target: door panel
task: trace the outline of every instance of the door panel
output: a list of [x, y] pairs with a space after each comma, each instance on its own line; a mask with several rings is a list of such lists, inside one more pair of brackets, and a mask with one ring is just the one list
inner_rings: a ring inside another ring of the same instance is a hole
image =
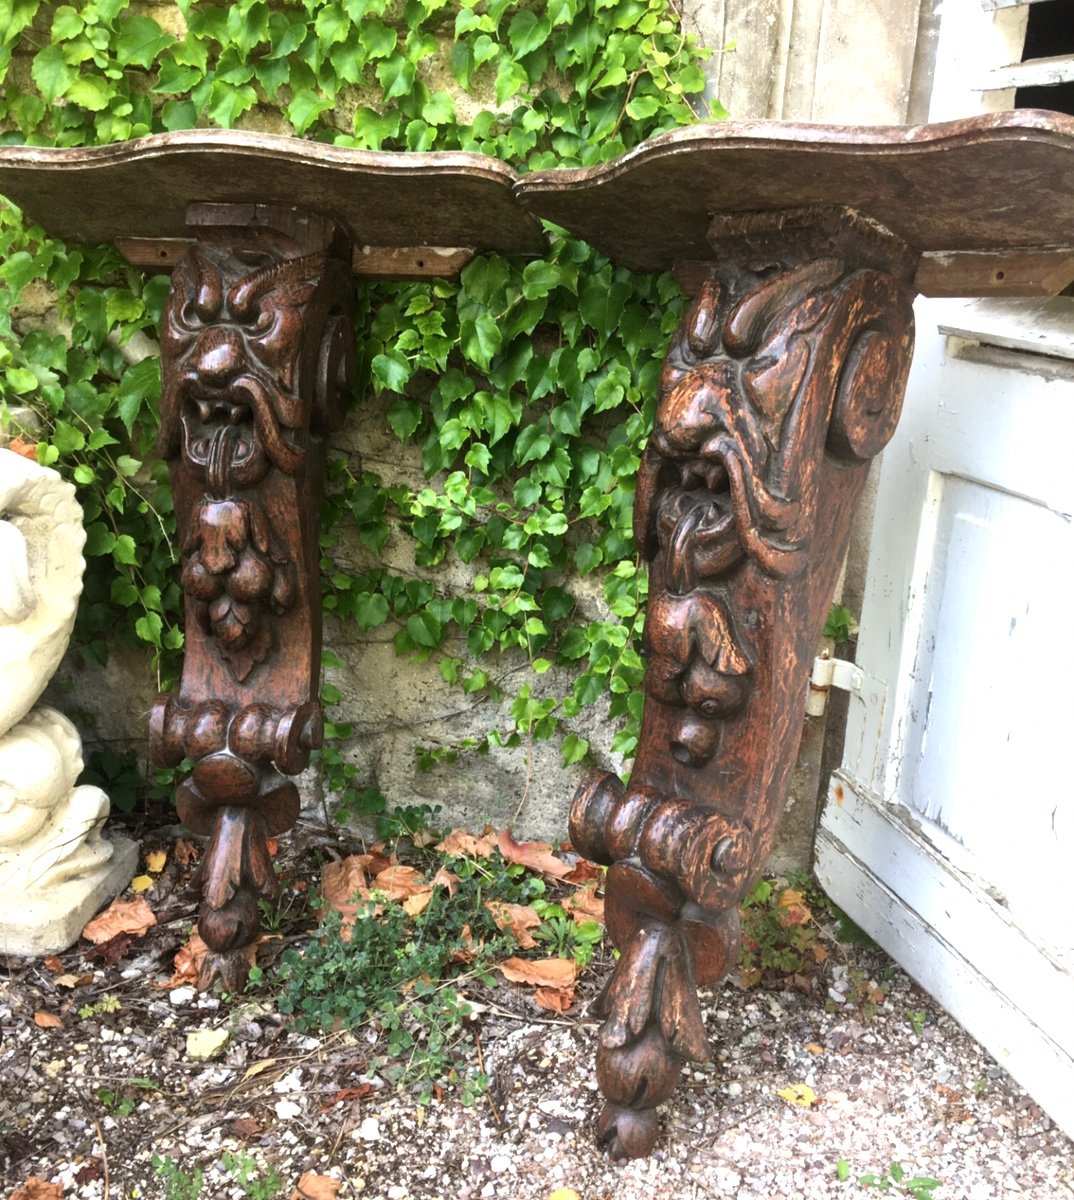
[[[919, 345], [902, 424], [882, 461], [857, 657], [867, 684], [852, 698], [843, 763], [833, 779], [817, 837], [818, 874], [835, 899], [966, 1025], [1072, 1134], [1074, 1130], [1074, 1038], [1068, 1018], [1074, 998], [1074, 924], [1065, 873], [1074, 854], [1074, 624], [1068, 614], [1074, 582], [1074, 469], [1074, 363], [1069, 360], [1074, 314], [1048, 356], [986, 346], [972, 341], [972, 306], [921, 301], [918, 313]], [[957, 338], [940, 335], [941, 324], [960, 330]]]

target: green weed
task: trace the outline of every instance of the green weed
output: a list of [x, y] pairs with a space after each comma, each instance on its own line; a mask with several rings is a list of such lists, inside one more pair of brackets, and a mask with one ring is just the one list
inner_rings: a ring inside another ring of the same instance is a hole
[[858, 1183], [865, 1187], [873, 1187], [884, 1192], [895, 1192], [910, 1197], [914, 1200], [935, 1200], [934, 1193], [936, 1189], [942, 1186], [942, 1181], [926, 1176], [915, 1176], [907, 1178], [905, 1170], [899, 1163], [893, 1162], [883, 1174], [868, 1173], [858, 1177]]

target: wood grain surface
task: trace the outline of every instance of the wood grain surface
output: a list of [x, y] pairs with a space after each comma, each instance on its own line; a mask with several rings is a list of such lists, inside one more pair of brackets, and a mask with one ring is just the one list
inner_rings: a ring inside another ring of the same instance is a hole
[[[666, 269], [683, 260], [713, 258], [707, 235], [713, 216], [811, 206], [847, 207], [886, 227], [918, 252], [1039, 250], [1074, 245], [1074, 117], [1034, 110], [1020, 110], [919, 127], [848, 127], [770, 122], [701, 123], [663, 134], [608, 163], [587, 169], [538, 171], [521, 179], [516, 190], [520, 202], [533, 213], [569, 229], [625, 267], [648, 272]], [[990, 291], [987, 269], [967, 279], [964, 262], [951, 262], [963, 275], [958, 287]]]
[[174, 238], [187, 236], [186, 209], [191, 202], [261, 203], [296, 206], [336, 219], [358, 247], [447, 246], [528, 255], [543, 254], [547, 244], [538, 222], [514, 201], [512, 190], [517, 177], [508, 166], [490, 157], [459, 152], [399, 153], [363, 151], [279, 136], [244, 132], [195, 130], [164, 134], [107, 146], [58, 149], [26, 146], [0, 146], [0, 191], [50, 233], [69, 241], [100, 242], [121, 238]]

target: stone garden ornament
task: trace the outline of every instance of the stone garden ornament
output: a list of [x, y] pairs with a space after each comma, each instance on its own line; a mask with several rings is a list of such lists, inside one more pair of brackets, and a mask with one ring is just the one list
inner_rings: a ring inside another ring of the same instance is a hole
[[0, 897], [0, 954], [33, 955], [59, 952], [76, 940], [89, 917], [127, 883], [137, 862], [137, 848], [125, 838], [110, 843], [101, 834], [109, 809], [109, 799], [97, 786], [75, 784], [83, 766], [80, 737], [69, 719], [49, 707], [32, 708], [60, 663], [69, 640], [82, 587], [84, 530], [73, 487], [55, 472], [6, 449], [0, 451]]

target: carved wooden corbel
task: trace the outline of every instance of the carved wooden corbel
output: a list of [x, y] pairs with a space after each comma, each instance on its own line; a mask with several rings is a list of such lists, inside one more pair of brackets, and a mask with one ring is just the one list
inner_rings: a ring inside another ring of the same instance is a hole
[[597, 1074], [606, 1102], [598, 1127], [614, 1158], [648, 1154], [659, 1131], [654, 1108], [673, 1094], [683, 1061], [710, 1058], [695, 986], [719, 980], [736, 962], [740, 933], [737, 907], [771, 853], [800, 735], [809, 665], [849, 537], [850, 519], [871, 459], [889, 439], [898, 417], [912, 350], [912, 256], [896, 238], [846, 212], [806, 210], [719, 221], [710, 232], [716, 263], [691, 274], [698, 293], [665, 361], [654, 430], [639, 470], [634, 532], [650, 572], [644, 712], [638, 757], [628, 786], [608, 773], [591, 775], [578, 791], [571, 812], [571, 839], [583, 854], [610, 865], [605, 893], [609, 932], [621, 955], [601, 1000]]
[[266, 840], [294, 825], [299, 809], [298, 789], [286, 777], [301, 772], [322, 740], [323, 724], [318, 700], [321, 638], [318, 517], [323, 486], [325, 434], [338, 427], [356, 366], [350, 245], [331, 220], [264, 206], [194, 206], [188, 217], [197, 237], [175, 271], [162, 323], [162, 381], [160, 451], [169, 463], [177, 520], [186, 611], [184, 672], [178, 691], [158, 697], [151, 720], [150, 751], [155, 764], [169, 767], [191, 759], [193, 771], [178, 789], [178, 812], [189, 829], [212, 838], [197, 878], [203, 892], [198, 929], [209, 950], [198, 981], [203, 988], [219, 977], [230, 992], [242, 991], [248, 968], [246, 952], [259, 930], [258, 900], [278, 890]]

